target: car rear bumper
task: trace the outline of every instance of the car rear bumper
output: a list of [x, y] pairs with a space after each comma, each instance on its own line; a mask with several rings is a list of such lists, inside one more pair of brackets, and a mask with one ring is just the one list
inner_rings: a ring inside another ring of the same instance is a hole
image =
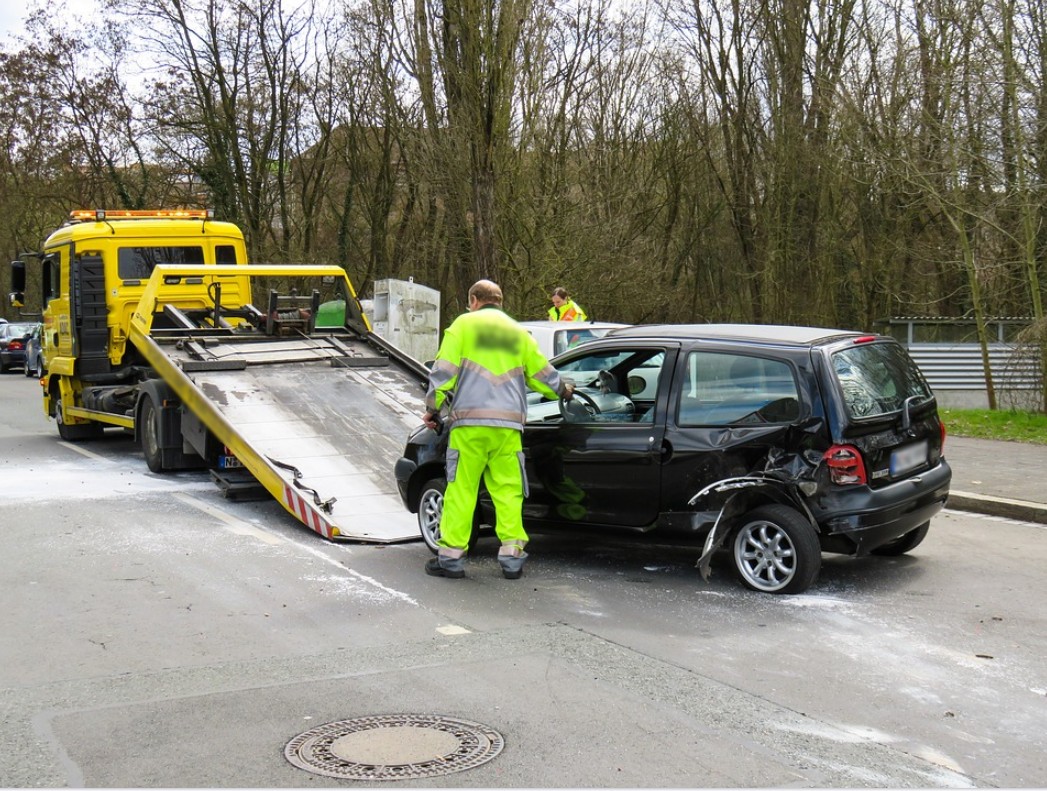
[[812, 512], [821, 528], [823, 548], [827, 551], [863, 555], [915, 529], [929, 520], [944, 508], [947, 501], [951, 479], [951, 469], [944, 458], [938, 465], [917, 475], [877, 489], [859, 487], [852, 490], [836, 489], [831, 495], [812, 505]]

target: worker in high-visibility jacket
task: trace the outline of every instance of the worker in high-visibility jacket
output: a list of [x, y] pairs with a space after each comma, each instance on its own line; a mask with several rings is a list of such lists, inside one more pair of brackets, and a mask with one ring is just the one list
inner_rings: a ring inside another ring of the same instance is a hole
[[424, 569], [429, 575], [462, 578], [481, 477], [494, 504], [496, 515], [495, 529], [501, 543], [497, 556], [505, 578], [518, 579], [522, 574], [528, 538], [522, 523], [522, 506], [527, 487], [521, 436], [526, 417], [526, 395], [528, 387], [550, 398], [572, 398], [574, 385], [565, 381], [543, 355], [533, 337], [501, 309], [502, 293], [497, 283], [481, 279], [469, 289], [469, 312], [458, 317], [445, 333], [430, 374], [423, 421], [432, 429], [439, 429], [441, 411], [450, 430], [446, 459], [447, 487], [444, 495], [437, 557], [428, 561]]
[[549, 321], [586, 321], [587, 317], [582, 308], [570, 298], [566, 289], [559, 287], [553, 290], [550, 296], [553, 307], [548, 310]]

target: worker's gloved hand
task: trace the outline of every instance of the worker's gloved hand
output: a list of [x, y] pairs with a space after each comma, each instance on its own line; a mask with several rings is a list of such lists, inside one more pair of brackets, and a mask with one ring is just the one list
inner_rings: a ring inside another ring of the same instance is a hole
[[428, 411], [422, 415], [423, 423], [429, 428], [439, 433], [443, 427], [443, 423], [438, 413]]
[[575, 388], [573, 383], [570, 382], [566, 382], [564, 387], [563, 400], [571, 400], [573, 397]]

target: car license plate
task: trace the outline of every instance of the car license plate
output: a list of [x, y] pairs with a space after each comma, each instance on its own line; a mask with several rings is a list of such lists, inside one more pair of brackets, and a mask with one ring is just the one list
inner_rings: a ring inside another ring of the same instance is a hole
[[220, 456], [218, 460], [220, 469], [227, 469], [242, 468], [244, 465], [239, 459], [234, 456], [230, 456]]
[[904, 473], [926, 463], [928, 455], [928, 444], [926, 440], [901, 447], [892, 452], [890, 462], [890, 472], [893, 477]]

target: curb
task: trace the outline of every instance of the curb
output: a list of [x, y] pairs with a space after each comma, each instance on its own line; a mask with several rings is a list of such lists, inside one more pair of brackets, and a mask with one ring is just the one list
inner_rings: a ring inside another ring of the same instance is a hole
[[1043, 524], [1047, 524], [1047, 505], [1027, 501], [1010, 499], [951, 490], [945, 507], [955, 510], [965, 511]]

